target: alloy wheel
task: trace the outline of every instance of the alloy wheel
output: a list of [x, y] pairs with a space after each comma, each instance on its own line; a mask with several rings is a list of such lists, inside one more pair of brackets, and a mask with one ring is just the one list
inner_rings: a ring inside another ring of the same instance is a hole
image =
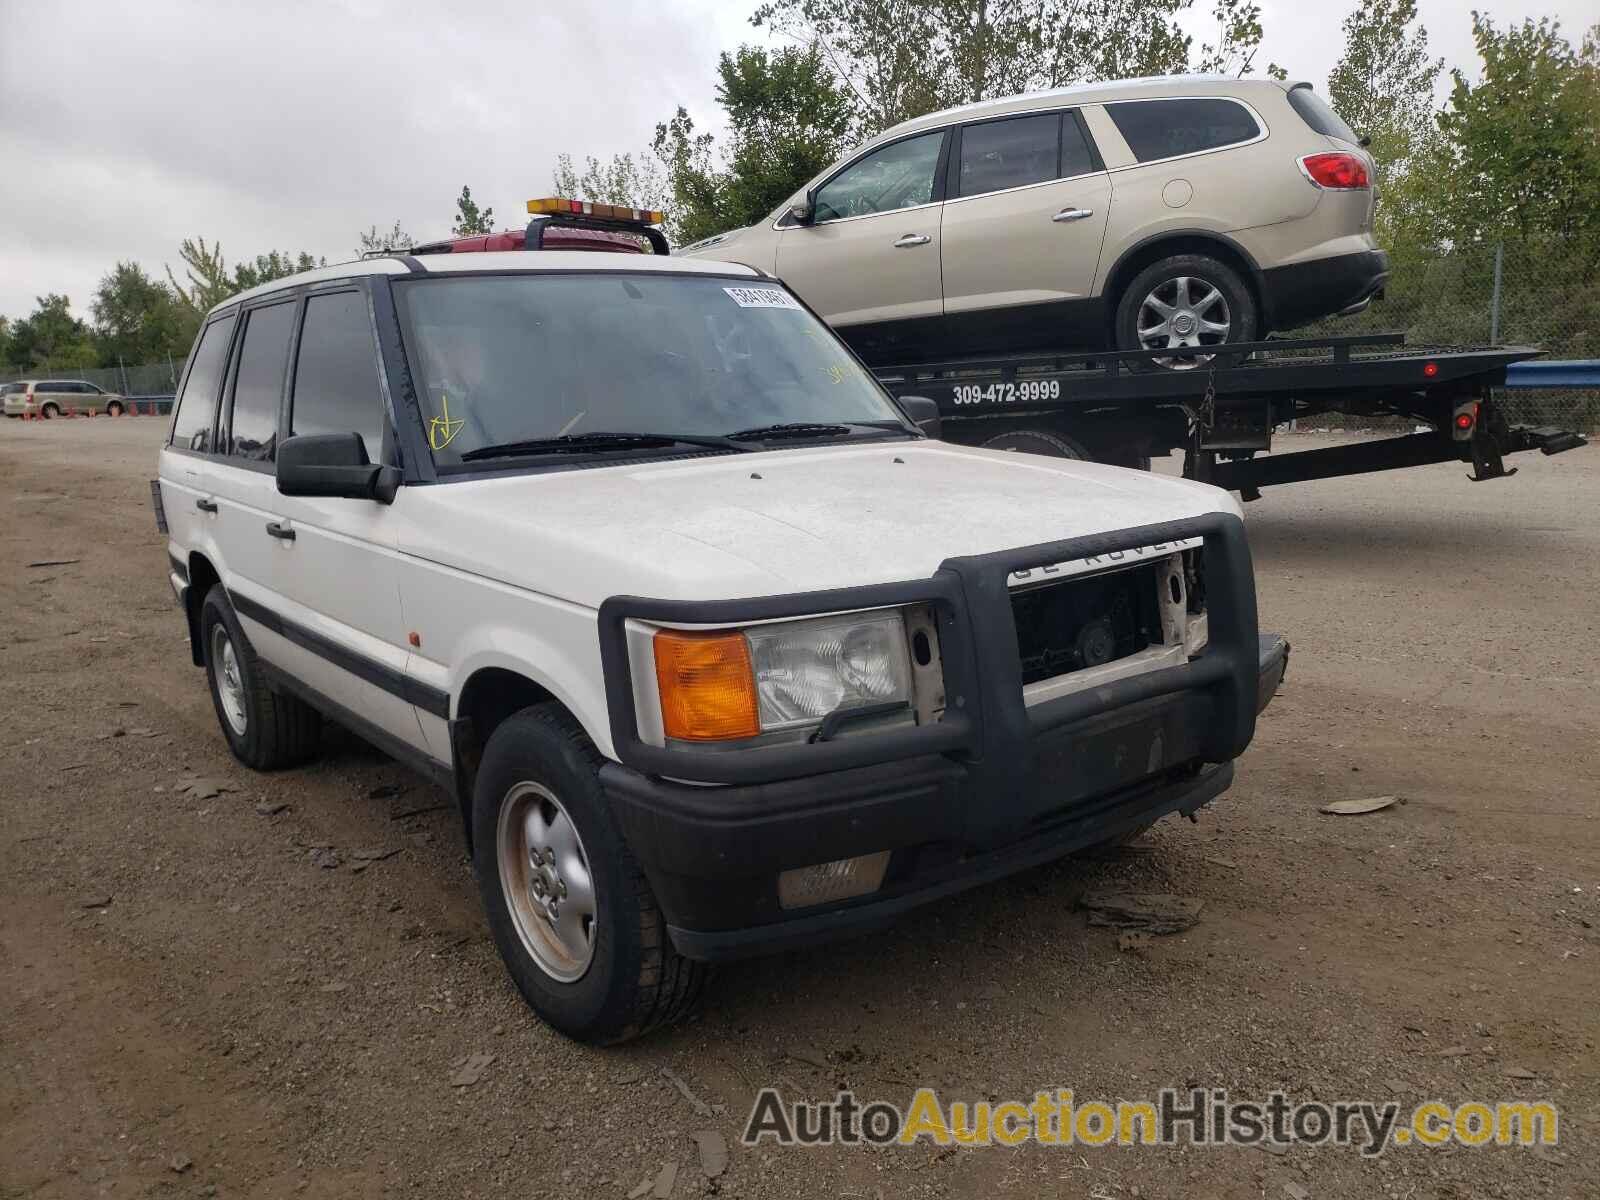
[[235, 735], [241, 738], [245, 736], [248, 726], [245, 690], [237, 653], [226, 628], [220, 624], [214, 627], [212, 634], [211, 657], [217, 689], [224, 717]]
[[[1188, 276], [1178, 276], [1158, 284], [1142, 301], [1136, 320], [1136, 331], [1141, 347], [1148, 350], [1212, 347], [1227, 341], [1232, 328], [1231, 314], [1226, 299], [1218, 288], [1204, 279]], [[1185, 354], [1154, 359], [1159, 366], [1177, 370], [1192, 369], [1211, 360], [1210, 354]]]
[[582, 840], [566, 808], [550, 789], [531, 781], [515, 784], [502, 799], [497, 831], [497, 851], [500, 880], [512, 922], [525, 949], [542, 971], [559, 982], [570, 983], [582, 977], [592, 962], [598, 914], [595, 881]]

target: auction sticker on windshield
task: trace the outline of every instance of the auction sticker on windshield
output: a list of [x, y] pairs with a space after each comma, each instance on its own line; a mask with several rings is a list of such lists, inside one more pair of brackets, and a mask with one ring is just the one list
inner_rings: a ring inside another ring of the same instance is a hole
[[795, 298], [786, 292], [778, 289], [734, 287], [727, 287], [723, 289], [740, 307], [753, 308], [776, 308], [801, 310], [801, 306]]

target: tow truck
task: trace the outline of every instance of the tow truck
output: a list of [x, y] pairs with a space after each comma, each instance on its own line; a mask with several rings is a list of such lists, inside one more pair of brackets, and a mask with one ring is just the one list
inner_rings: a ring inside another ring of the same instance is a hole
[[[1548, 456], [1587, 444], [1583, 435], [1558, 428], [1510, 424], [1491, 389], [1505, 385], [1507, 367], [1542, 354], [1531, 346], [1406, 348], [1403, 334], [1382, 333], [1230, 344], [1225, 351], [1176, 364], [1157, 365], [1171, 350], [973, 358], [882, 367], [874, 372], [892, 395], [926, 397], [938, 404], [944, 441], [1089, 459], [1148, 469], [1150, 457], [1182, 451], [1185, 476], [1236, 491], [1246, 500], [1259, 499], [1263, 487], [1450, 461], [1470, 463], [1475, 482], [1511, 476], [1505, 457], [1534, 449]], [[1428, 427], [1422, 431], [1315, 450], [1259, 456], [1271, 449], [1276, 428], [1325, 413], [1401, 417]]]
[[[1406, 347], [1403, 333], [1376, 333], [1228, 344], [1223, 351], [1175, 359], [1171, 350], [982, 356], [876, 367], [872, 373], [895, 398], [925, 397], [939, 407], [938, 428], [926, 430], [948, 442], [1091, 460], [1148, 470], [1152, 457], [1183, 453], [1183, 476], [1238, 492], [1246, 501], [1259, 499], [1263, 487], [1451, 461], [1469, 463], [1476, 482], [1514, 476], [1505, 457], [1534, 449], [1548, 456], [1586, 445], [1584, 436], [1564, 429], [1511, 424], [1492, 391], [1505, 385], [1507, 367], [1542, 355], [1534, 346]], [[566, 248], [669, 254], [662, 212], [549, 196], [529, 201], [527, 230], [426, 244], [413, 254]], [[1365, 417], [1401, 417], [1426, 427], [1420, 431], [1314, 450], [1269, 454], [1278, 427], [1328, 413]]]

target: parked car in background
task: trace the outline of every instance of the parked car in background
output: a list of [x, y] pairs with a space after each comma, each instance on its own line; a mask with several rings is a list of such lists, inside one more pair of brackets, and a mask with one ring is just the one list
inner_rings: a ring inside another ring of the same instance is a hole
[[873, 365], [966, 354], [1067, 349], [1186, 350], [1157, 364], [1183, 370], [1208, 360], [1197, 348], [1245, 341], [1365, 305], [1383, 290], [1390, 267], [1373, 239], [1373, 161], [1351, 129], [1304, 83], [1207, 77], [1165, 77], [1079, 86], [991, 101], [922, 116], [890, 129], [823, 172], [760, 224], [694, 243], [680, 254], [744, 263], [782, 278]]
[[47, 419], [64, 416], [121, 415], [126, 409], [126, 399], [119, 393], [109, 392], [88, 381], [63, 379], [15, 381], [2, 386], [4, 412], [7, 417], [37, 416]]

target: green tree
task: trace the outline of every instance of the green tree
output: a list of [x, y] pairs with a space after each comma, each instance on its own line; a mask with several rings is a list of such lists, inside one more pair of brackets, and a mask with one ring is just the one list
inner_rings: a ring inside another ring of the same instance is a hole
[[91, 331], [84, 322], [72, 315], [68, 297], [54, 293], [37, 297], [34, 313], [14, 323], [6, 349], [8, 365], [17, 370], [66, 370], [95, 366], [98, 360]]
[[493, 207], [480, 209], [472, 197], [469, 187], [464, 185], [456, 201], [457, 213], [452, 225], [453, 236], [461, 237], [492, 233]]
[[672, 119], [657, 127], [652, 149], [664, 166], [671, 195], [672, 233], [679, 240], [692, 241], [761, 219], [806, 180], [834, 161], [847, 142], [853, 122], [851, 97], [835, 80], [818, 45], [770, 50], [746, 45], [719, 57], [717, 98], [726, 115], [729, 135], [719, 151], [711, 134], [697, 131], [687, 112], [680, 107]]
[[180, 283], [169, 264], [166, 268], [169, 283], [180, 303], [192, 316], [201, 317], [237, 290], [226, 268], [220, 243], [209, 244], [202, 238], [186, 239], [181, 243], [179, 253], [184, 265], [187, 284]]
[[201, 317], [213, 307], [240, 291], [324, 265], [327, 260], [314, 257], [307, 251], [295, 253], [271, 251], [239, 264], [229, 271], [219, 243], [206, 244], [204, 237], [184, 240], [180, 246], [187, 284], [180, 283], [169, 265], [166, 269], [170, 286], [184, 309], [195, 317]]
[[1214, 0], [1215, 40], [1197, 47], [1177, 22], [1195, 0], [834, 0], [769, 0], [754, 13], [752, 23], [821, 47], [828, 65], [857, 104], [857, 137], [869, 136], [900, 121], [944, 107], [1075, 82], [1196, 70], [1244, 74], [1252, 70], [1262, 36], [1259, 5], [1252, 0]]
[[178, 358], [186, 353], [195, 333], [195, 322], [166, 283], [151, 278], [136, 262], [120, 262], [102, 278], [90, 307], [94, 318], [94, 333], [100, 361], [107, 366], [122, 362], [130, 365], [160, 361], [170, 354]]
[[359, 256], [394, 251], [404, 251], [413, 248], [416, 243], [412, 236], [403, 230], [397, 219], [389, 232], [380, 232], [376, 225], [371, 226], [368, 231], [358, 234], [358, 246], [355, 252]]
[[1327, 80], [1331, 105], [1360, 135], [1369, 138], [1383, 199], [1376, 211], [1376, 231], [1380, 242], [1401, 262], [1435, 250], [1440, 157], [1444, 148], [1436, 117], [1435, 87], [1444, 62], [1429, 55], [1427, 30], [1418, 22], [1415, 0], [1364, 0], [1344, 20], [1345, 49]]
[[1328, 78], [1329, 99], [1334, 108], [1358, 133], [1371, 139], [1371, 150], [1381, 166], [1400, 172], [1436, 132], [1434, 90], [1444, 63], [1429, 56], [1427, 29], [1417, 22], [1416, 0], [1365, 0], [1344, 20], [1345, 49]]
[[325, 265], [326, 259], [312, 257], [310, 253], [303, 251], [293, 254], [277, 251], [271, 251], [257, 256], [249, 262], [236, 264], [233, 273], [233, 282], [235, 291], [241, 291]]
[[668, 207], [671, 193], [660, 163], [652, 154], [616, 154], [604, 164], [592, 156], [587, 157], [583, 169], [579, 170], [570, 154], [559, 154], [553, 176], [554, 195], [660, 211]]
[[1560, 34], [1558, 23], [1545, 17], [1498, 31], [1487, 16], [1474, 12], [1474, 38], [1482, 64], [1481, 76], [1475, 83], [1460, 69], [1453, 70], [1450, 103], [1438, 120], [1448, 144], [1449, 182], [1442, 214], [1453, 239], [1488, 241], [1511, 235], [1523, 240], [1542, 234], [1563, 238], [1600, 236], [1600, 85], [1599, 29], [1591, 31], [1579, 53]]

